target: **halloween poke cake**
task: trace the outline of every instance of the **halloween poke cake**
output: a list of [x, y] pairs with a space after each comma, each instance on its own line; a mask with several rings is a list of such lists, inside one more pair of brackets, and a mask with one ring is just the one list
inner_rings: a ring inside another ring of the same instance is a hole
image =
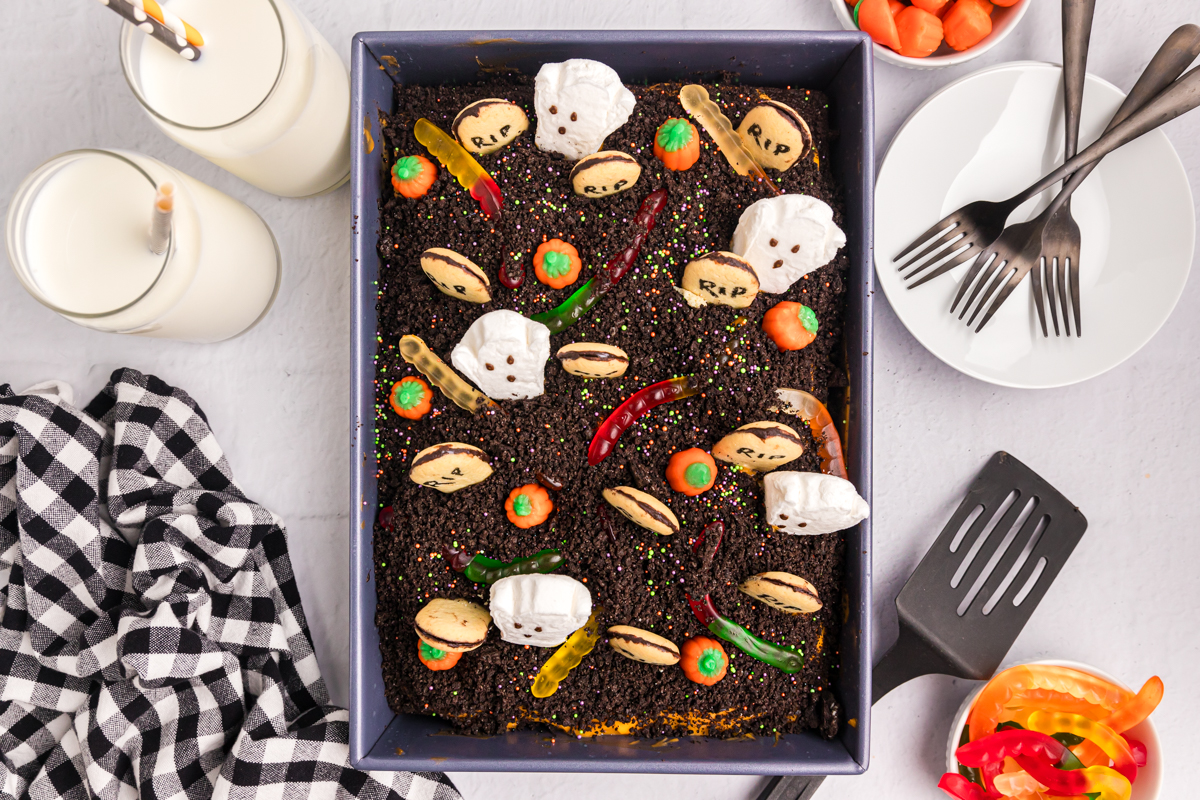
[[850, 481], [828, 403], [830, 391], [847, 385], [841, 350], [847, 272], [841, 191], [828, 168], [831, 114], [824, 94], [799, 87], [751, 87], [721, 75], [702, 83], [623, 84], [614, 69], [595, 61], [576, 59], [543, 65], [536, 76], [492, 73], [467, 86], [396, 86], [394, 112], [382, 115], [388, 183], [380, 202], [377, 387], [378, 518], [374, 533], [378, 618], [387, 701], [396, 712], [434, 716], [456, 732], [484, 735], [537, 726], [577, 734], [771, 736], [811, 729], [831, 738], [843, 722], [831, 684], [838, 666], [845, 532], [866, 517], [869, 509]]

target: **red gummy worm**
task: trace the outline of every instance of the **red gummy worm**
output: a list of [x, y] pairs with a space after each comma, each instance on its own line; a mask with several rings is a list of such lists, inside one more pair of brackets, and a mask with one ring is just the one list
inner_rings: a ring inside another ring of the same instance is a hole
[[653, 384], [637, 392], [623, 403], [600, 425], [589, 446], [588, 455], [589, 466], [594, 466], [600, 463], [611, 453], [622, 433], [640, 417], [650, 410], [666, 402], [694, 395], [699, 392], [699, 381], [693, 376], [675, 378]]
[[490, 176], [484, 175], [478, 179], [470, 189], [471, 196], [476, 199], [486, 216], [490, 219], [496, 218], [500, 215], [502, 207], [502, 197], [498, 186]]
[[697, 539], [693, 548], [693, 553], [699, 553], [703, 547], [702, 562], [704, 569], [708, 569], [715, 558], [716, 553], [723, 539], [724, 531], [724, 524], [719, 520], [711, 523], [704, 528]]
[[500, 283], [510, 290], [514, 290], [520, 287], [524, 282], [526, 275], [525, 266], [521, 263], [510, 264], [508, 261], [500, 266], [498, 277]]
[[708, 593], [699, 601], [694, 600], [690, 595], [684, 594], [694, 614], [701, 624], [707, 628], [711, 623], [721, 618], [721, 617]]
[[461, 550], [450, 546], [444, 546], [442, 551], [450, 566], [454, 571], [463, 572], [473, 559], [472, 555]]
[[634, 220], [634, 225], [642, 229], [634, 237], [629, 246], [620, 252], [607, 263], [604, 269], [614, 283], [618, 282], [633, 265], [649, 233], [655, 225], [655, 217], [666, 205], [668, 194], [666, 188], [659, 188], [645, 197]]
[[618, 541], [617, 540], [608, 511], [604, 503], [597, 506], [597, 512], [604, 530], [614, 544]]

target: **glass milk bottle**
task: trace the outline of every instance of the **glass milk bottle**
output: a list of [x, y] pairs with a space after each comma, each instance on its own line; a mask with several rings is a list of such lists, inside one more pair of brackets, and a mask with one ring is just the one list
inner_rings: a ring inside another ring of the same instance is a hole
[[[223, 341], [249, 329], [266, 314], [278, 290], [281, 266], [277, 244], [265, 222], [246, 205], [152, 158], [126, 151], [108, 150], [78, 150], [65, 153], [40, 166], [23, 181], [10, 205], [6, 228], [9, 259], [21, 283], [37, 300], [78, 325], [101, 331], [203, 342]], [[167, 197], [174, 210], [153, 222], [162, 197]]]
[[198, 60], [191, 62], [126, 22], [120, 40], [121, 61], [128, 84], [157, 125], [172, 139], [261, 189], [285, 197], [311, 196], [336, 188], [348, 179], [350, 166], [349, 79], [345, 65], [320, 33], [285, 0], [170, 0], [161, 5], [194, 26], [205, 40]]

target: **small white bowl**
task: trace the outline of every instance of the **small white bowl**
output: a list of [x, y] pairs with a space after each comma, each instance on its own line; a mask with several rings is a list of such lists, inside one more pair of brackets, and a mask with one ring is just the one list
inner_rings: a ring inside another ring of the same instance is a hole
[[[994, 47], [1013, 30], [1025, 14], [1032, 0], [1019, 0], [1010, 7], [995, 6], [991, 16], [993, 28], [990, 34], [974, 46], [964, 51], [956, 51], [943, 42], [935, 53], [925, 58], [904, 57], [887, 47], [874, 43], [874, 53], [877, 58], [888, 63], [912, 69], [932, 69], [961, 64], [973, 59]], [[859, 30], [853, 19], [853, 7], [844, 0], [831, 0], [836, 17], [846, 30], [854, 31]]]
[[[1151, 717], [1130, 729], [1127, 734], [1145, 745], [1147, 752], [1147, 765], [1138, 769], [1137, 779], [1133, 784], [1130, 800], [1158, 800], [1160, 793], [1163, 769], [1161, 745]], [[969, 695], [960, 707], [950, 731], [947, 753], [947, 771], [957, 773], [959, 765], [954, 755], [970, 710], [975, 700], [982, 691], [984, 684]], [[1077, 662], [1064, 660], [1042, 660], [1025, 663], [1067, 667], [1094, 675], [1132, 692], [1136, 692], [1115, 677], [1097, 668]], [[997, 672], [1001, 671], [1017, 664], [1007, 664]]]

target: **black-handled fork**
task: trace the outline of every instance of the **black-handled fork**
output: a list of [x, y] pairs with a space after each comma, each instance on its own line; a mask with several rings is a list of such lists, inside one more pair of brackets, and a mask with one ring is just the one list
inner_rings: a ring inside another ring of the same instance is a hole
[[[999, 238], [1009, 215], [1021, 204], [1129, 142], [1200, 105], [1200, 73], [1193, 69], [1173, 82], [1162, 80], [1164, 75], [1178, 76], [1195, 57], [1194, 43], [1198, 35], [1196, 25], [1184, 25], [1171, 35], [1148, 66], [1126, 102], [1132, 109], [1135, 94], [1144, 100], [1143, 105], [1078, 154], [1014, 197], [1001, 201], [974, 201], [949, 214], [920, 235], [894, 258], [910, 288], [914, 288], [976, 258]], [[1188, 60], [1179, 65], [1185, 55]], [[1165, 87], [1156, 93], [1152, 89]]]
[[[1052, 288], [1057, 284], [1065, 327], [1067, 323], [1067, 272], [1063, 265], [1069, 261], [1077, 337], [1080, 333], [1078, 270], [1080, 243], [1078, 228], [1070, 218], [1067, 204], [1072, 194], [1098, 163], [1098, 159], [1074, 174], [1050, 205], [1033, 220], [1008, 226], [990, 250], [985, 249], [963, 280], [951, 308], [957, 307], [973, 281], [975, 287], [959, 314], [960, 320], [973, 305], [977, 296], [982, 296], [968, 320], [969, 326], [986, 307], [986, 312], [975, 331], [982, 329], [1027, 273], [1031, 275], [1035, 305], [1044, 336], [1048, 336], [1043, 302], [1049, 302], [1056, 335], [1059, 327]], [[1132, 90], [1113, 117], [1106, 130], [1112, 130], [1170, 85], [1200, 53], [1200, 27], [1186, 24], [1174, 32], [1147, 66]], [[1052, 268], [1057, 259], [1057, 274]], [[975, 281], [982, 268], [983, 275]]]

